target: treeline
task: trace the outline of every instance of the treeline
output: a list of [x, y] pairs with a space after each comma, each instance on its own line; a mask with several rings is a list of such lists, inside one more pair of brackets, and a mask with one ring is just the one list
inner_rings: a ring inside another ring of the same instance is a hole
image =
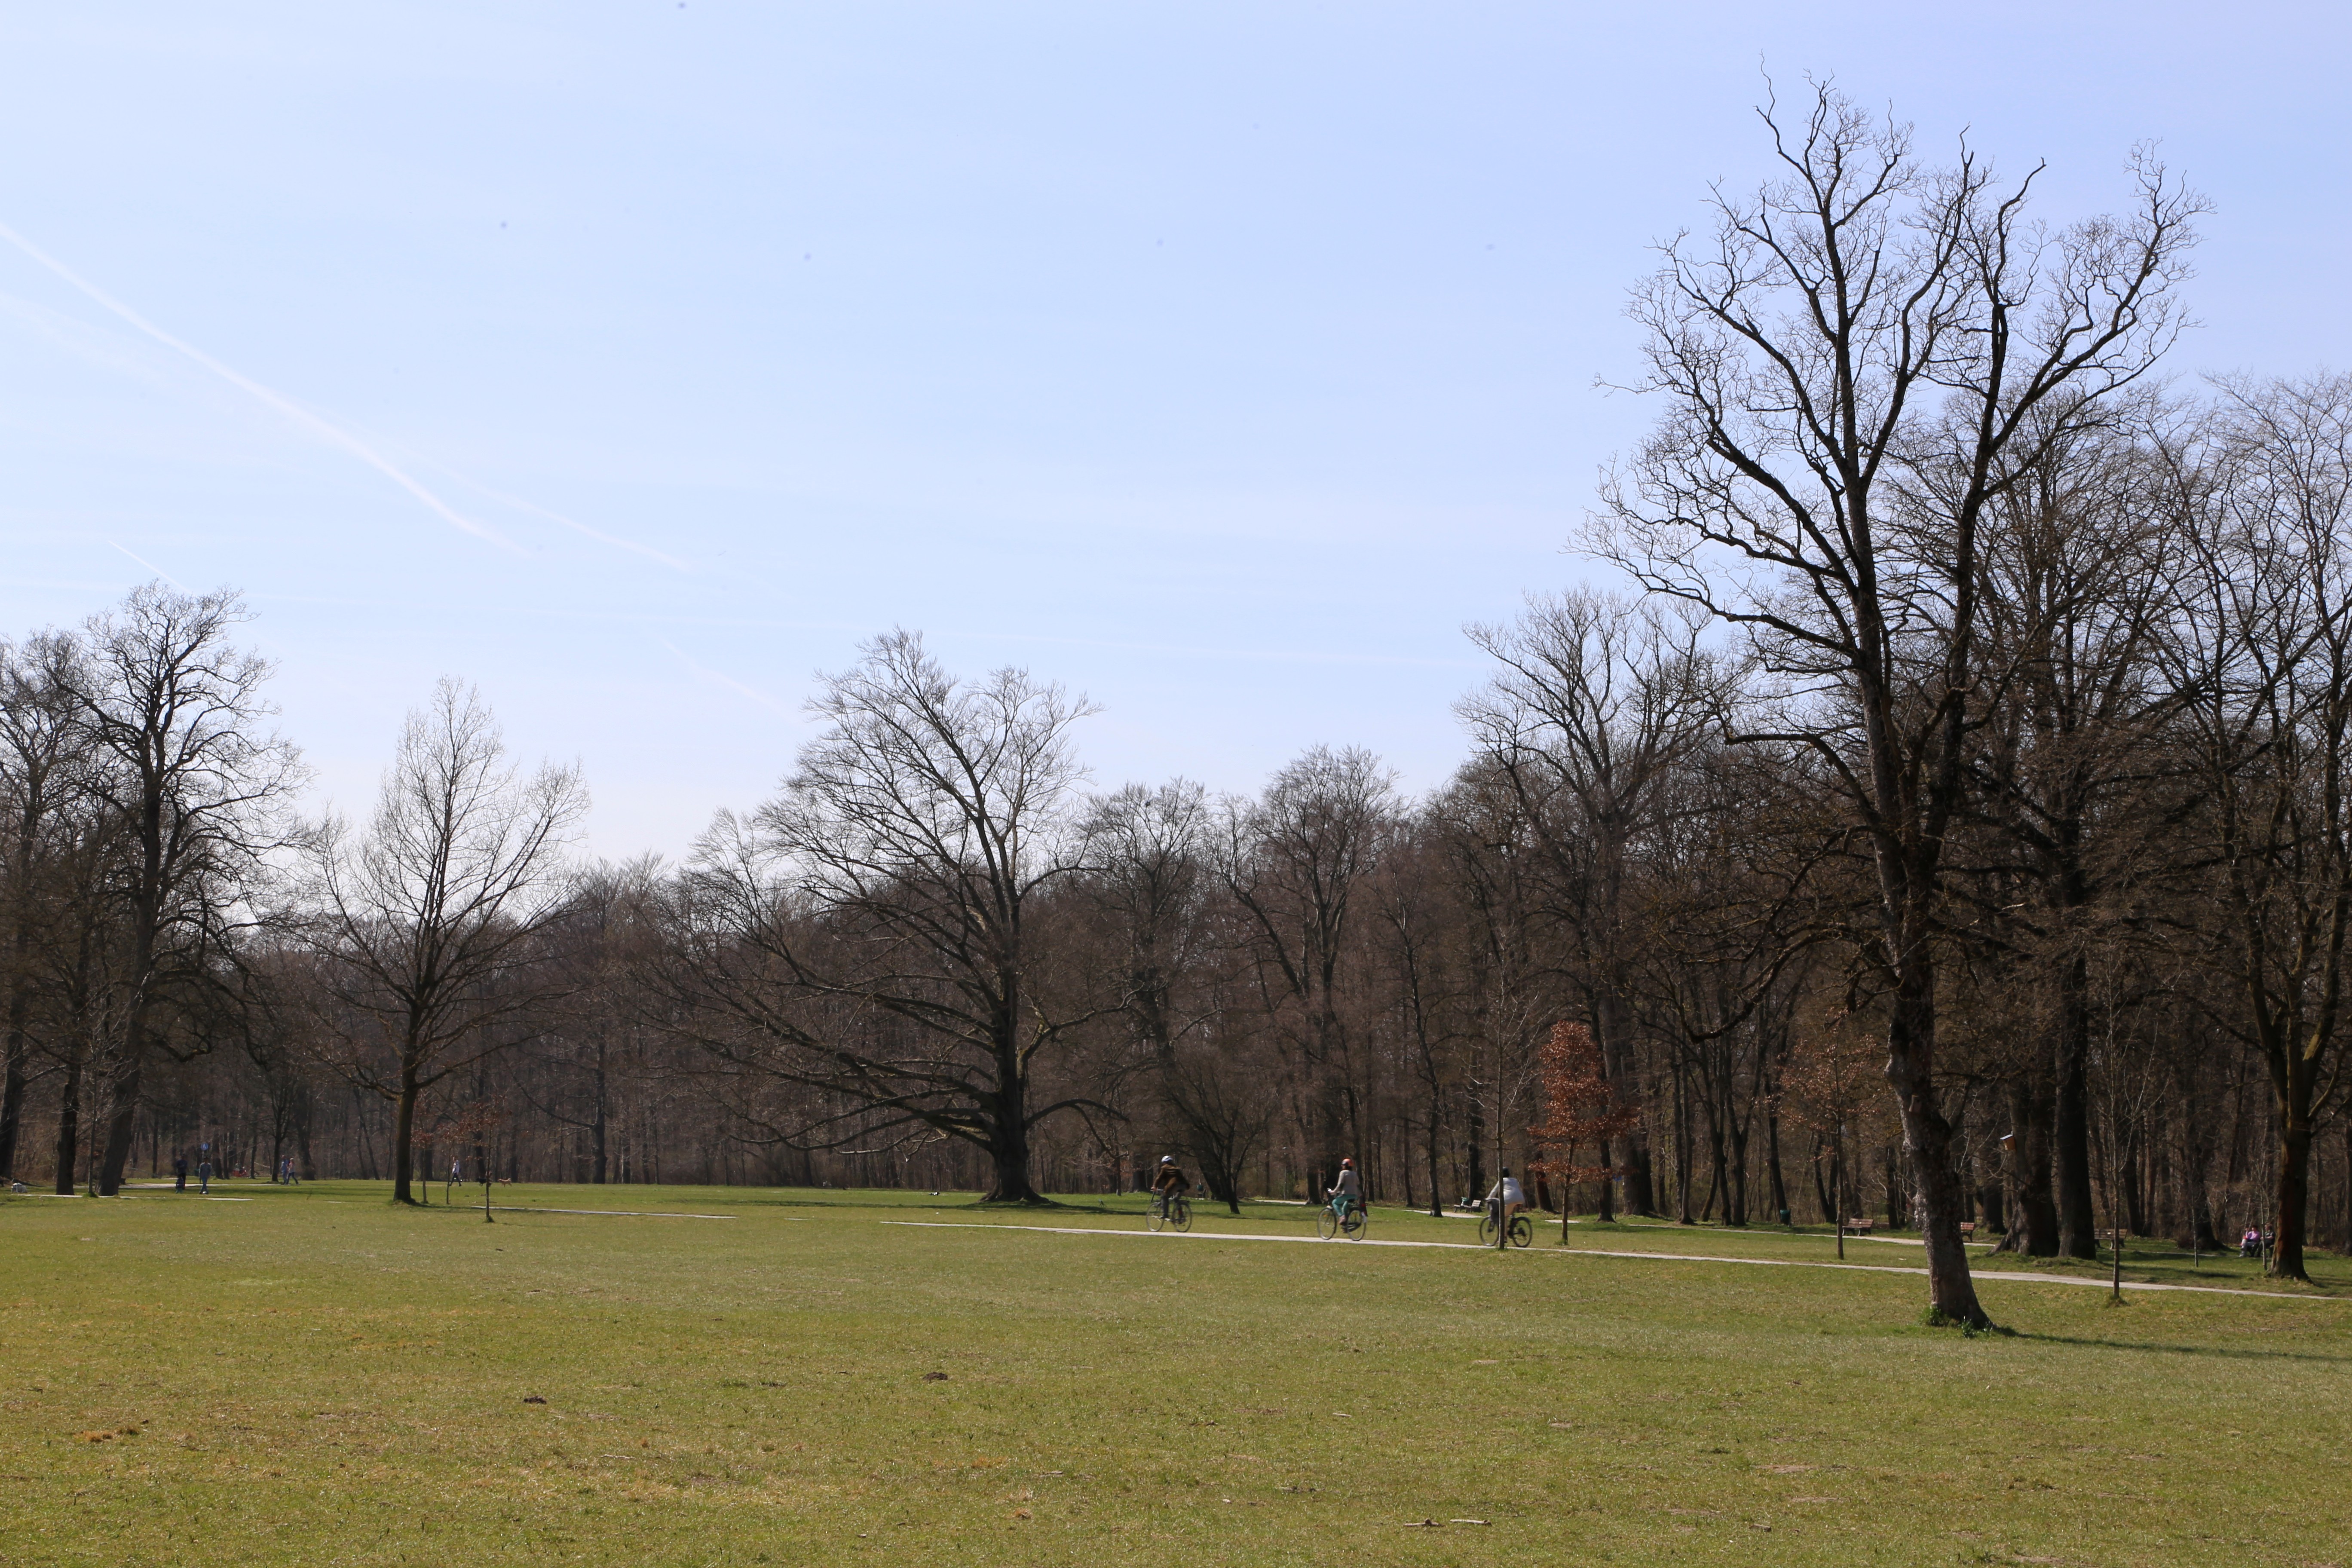
[[403, 1198], [446, 1168], [539, 1180], [808, 1183], [979, 1188], [1002, 1200], [1127, 1188], [1160, 1152], [1178, 1152], [1217, 1197], [1313, 1195], [1349, 1154], [1380, 1200], [1433, 1206], [1484, 1193], [1502, 1164], [1530, 1170], [1544, 1205], [1739, 1224], [1874, 1213], [1924, 1233], [1936, 1307], [1979, 1321], [1958, 1237], [1969, 1221], [2028, 1254], [2090, 1257], [2111, 1226], [2216, 1248], [2252, 1226], [2289, 1276], [2315, 1240], [2352, 1246], [2352, 1152], [2338, 1039], [2352, 915], [2352, 384], [2340, 379], [2160, 385], [2196, 201], [2146, 164], [2126, 215], [2042, 229], [1980, 161], [1927, 167], [1907, 137], [1824, 90], [1773, 134], [1783, 174], [1673, 246], [1637, 300], [1660, 426], [1606, 488], [1583, 544], [1632, 587], [1539, 596], [1511, 624], [1473, 629], [1493, 673], [1461, 706], [1468, 754], [1445, 787], [1414, 800], [1365, 752], [1313, 747], [1247, 799], [1175, 782], [1090, 792], [1076, 745], [1087, 704], [1018, 669], [959, 680], [904, 632], [878, 638], [814, 700], [821, 729], [767, 804], [717, 817], [686, 864], [579, 865], [568, 853], [586, 797], [571, 772], [516, 768], [476, 696], [446, 681], [404, 730], [376, 810], [362, 824], [299, 820], [299, 763], [268, 730], [261, 664], [234, 649], [237, 602], [148, 588], [79, 631], [35, 634], [5, 654], [6, 1080], [0, 1160], [13, 1173], [105, 1193], [207, 1144], [217, 1165], [391, 1178]]

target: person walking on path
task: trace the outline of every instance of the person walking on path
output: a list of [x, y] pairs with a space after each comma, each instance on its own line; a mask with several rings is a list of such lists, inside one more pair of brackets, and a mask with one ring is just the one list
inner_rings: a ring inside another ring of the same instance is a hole
[[200, 1194], [209, 1194], [209, 1182], [213, 1170], [212, 1163], [207, 1156], [200, 1161], [197, 1169]]
[[173, 1163], [173, 1169], [175, 1180], [174, 1184], [174, 1192], [184, 1193], [187, 1190], [188, 1162], [184, 1154], [176, 1154]]

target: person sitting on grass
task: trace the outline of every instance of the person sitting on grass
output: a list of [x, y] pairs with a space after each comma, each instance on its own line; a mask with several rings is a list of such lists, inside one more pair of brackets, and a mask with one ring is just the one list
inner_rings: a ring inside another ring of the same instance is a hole
[[1191, 1184], [1171, 1155], [1163, 1155], [1153, 1182], [1153, 1212], [1164, 1215], [1174, 1198], [1189, 1191]]
[[1341, 1221], [1345, 1221], [1350, 1210], [1361, 1202], [1360, 1180], [1350, 1158], [1343, 1158], [1339, 1171], [1328, 1193], [1331, 1206]]
[[1526, 1206], [1522, 1187], [1506, 1166], [1500, 1173], [1500, 1178], [1486, 1198], [1486, 1205], [1498, 1226], [1506, 1226]]

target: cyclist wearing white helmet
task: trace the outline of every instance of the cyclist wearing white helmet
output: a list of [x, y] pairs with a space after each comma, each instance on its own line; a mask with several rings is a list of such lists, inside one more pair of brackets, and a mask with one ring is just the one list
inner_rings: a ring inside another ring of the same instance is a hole
[[1163, 1214], [1173, 1198], [1189, 1192], [1192, 1184], [1176, 1163], [1173, 1155], [1163, 1155], [1160, 1162], [1152, 1184], [1154, 1212]]

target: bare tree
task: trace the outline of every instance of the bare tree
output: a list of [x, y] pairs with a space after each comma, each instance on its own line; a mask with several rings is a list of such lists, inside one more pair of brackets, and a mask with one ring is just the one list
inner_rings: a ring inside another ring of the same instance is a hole
[[31, 1063], [33, 1010], [40, 978], [36, 952], [60, 895], [61, 847], [76, 837], [67, 816], [87, 787], [88, 734], [73, 695], [81, 685], [79, 647], [72, 637], [49, 632], [28, 638], [21, 647], [0, 647], [0, 807], [5, 810], [5, 831], [0, 831], [0, 899], [5, 899], [5, 950], [0, 950], [5, 978], [5, 1047], [0, 1049], [0, 1183], [14, 1176]]
[[1269, 1090], [1273, 1064], [1234, 973], [1233, 950], [1213, 865], [1215, 815], [1202, 786], [1181, 779], [1155, 789], [1133, 784], [1097, 801], [1087, 826], [1088, 872], [1085, 884], [1107, 952], [1103, 962], [1118, 973], [1129, 1049], [1167, 1125], [1190, 1152], [1211, 1195], [1239, 1215], [1244, 1168], [1262, 1150], [1279, 1102]]
[[1228, 806], [1221, 836], [1219, 863], [1227, 891], [1244, 911], [1254, 993], [1285, 1052], [1293, 1115], [1309, 1182], [1336, 1174], [1343, 1145], [1362, 1147], [1360, 1087], [1350, 1058], [1342, 976], [1353, 906], [1360, 888], [1374, 870], [1395, 826], [1393, 774], [1369, 752], [1317, 745], [1280, 771], [1257, 803]]
[[511, 763], [494, 718], [471, 688], [444, 678], [426, 708], [410, 713], [364, 836], [332, 817], [317, 827], [307, 844], [313, 904], [310, 927], [331, 1005], [321, 1010], [339, 1071], [394, 1105], [394, 1201], [415, 1203], [412, 1145], [418, 1099], [428, 1089], [512, 1042], [504, 1026], [529, 1022], [561, 994], [562, 978], [545, 963], [539, 937], [563, 907], [563, 855], [588, 803], [577, 769], [545, 764], [527, 778]]
[[1607, 490], [1597, 543], [1644, 584], [1746, 628], [1791, 689], [1760, 735], [1816, 749], [1874, 854], [1878, 928], [1860, 954], [1887, 994], [1887, 1078], [1900, 1107], [1925, 1236], [1931, 1309], [1957, 1322], [1984, 1324], [1958, 1229], [1966, 1211], [1935, 1080], [1937, 948], [1946, 932], [1945, 842], [1968, 793], [1968, 747], [1982, 691], [1978, 562], [1989, 509], [2039, 456], [2147, 374], [2181, 325], [2173, 293], [2199, 205], [2143, 157], [2135, 211], [2049, 233], [2026, 218], [2032, 175], [2000, 190], [1988, 163], [1964, 146], [1949, 169], [1923, 163], [1905, 126], [1877, 121], [1826, 84], [1798, 120], [1759, 111], [1783, 174], [1749, 197], [1717, 188], [1708, 237], [1677, 236], [1633, 308], [1648, 336], [1646, 389], [1671, 406], [1632, 468]]
[[[1431, 1215], [1444, 1215], [1442, 1144], [1451, 1122], [1461, 1074], [1464, 992], [1459, 949], [1469, 922], [1454, 896], [1469, 882], [1473, 907], [1499, 878], [1479, 875], [1489, 844], [1516, 837], [1512, 826], [1495, 826], [1496, 816], [1515, 823], [1518, 801], [1509, 791], [1487, 788], [1480, 771], [1465, 769], [1452, 789], [1399, 833], [1381, 866], [1373, 896], [1393, 1029], [1413, 1091], [1405, 1100], [1417, 1101]], [[1484, 1142], [1474, 1130], [1469, 1141], [1474, 1161]], [[1509, 892], [1502, 889], [1494, 901], [1509, 902]], [[1470, 875], [1461, 875], [1464, 861], [1470, 862]], [[1484, 1190], [1474, 1175], [1468, 1185]]]
[[993, 1171], [989, 1202], [1041, 1203], [1030, 1168], [1033, 1130], [1063, 1111], [1116, 1113], [1089, 1095], [1033, 1103], [1041, 1058], [1110, 1005], [1110, 998], [1060, 994], [1045, 984], [1036, 930], [1046, 894], [1084, 868], [1076, 792], [1083, 774], [1069, 733], [1092, 707], [1011, 668], [970, 683], [950, 677], [912, 633], [895, 632], [866, 644], [859, 665], [826, 679], [812, 708], [826, 727], [803, 751], [782, 794], [747, 820], [724, 812], [700, 843], [682, 901], [667, 982], [684, 1030], [732, 1067], [800, 1087], [814, 1095], [805, 1116], [775, 1134], [802, 1146], [946, 1136], [983, 1149]]
[[561, 918], [548, 931], [552, 961], [562, 968], [567, 999], [533, 1053], [563, 1079], [541, 1094], [520, 1090], [535, 1110], [551, 1121], [587, 1134], [589, 1180], [604, 1185], [614, 1164], [611, 1149], [619, 1070], [653, 1025], [643, 984], [646, 964], [659, 939], [659, 858], [647, 854], [617, 866], [601, 863], [577, 876]]
[[117, 822], [124, 843], [113, 879], [122, 944], [108, 1055], [104, 1135], [94, 1186], [101, 1195], [118, 1193], [132, 1144], [143, 1073], [152, 1055], [171, 1048], [159, 1024], [173, 987], [208, 985], [254, 913], [252, 897], [265, 878], [268, 856], [286, 842], [285, 805], [305, 776], [293, 746], [259, 730], [272, 711], [260, 694], [271, 667], [227, 640], [247, 616], [236, 595], [224, 591], [195, 597], [152, 584], [134, 591], [119, 611], [92, 620], [85, 634], [84, 681], [77, 700], [100, 755], [89, 787]]
[[[1475, 744], [1518, 795], [1542, 868], [1543, 906], [1570, 946], [1576, 985], [1622, 1106], [1633, 1106], [1634, 1041], [1629, 987], [1628, 875], [1634, 843], [1658, 828], [1675, 768], [1719, 734], [1733, 675], [1698, 644], [1705, 616], [1657, 604], [1637, 605], [1598, 591], [1578, 590], [1532, 599], [1510, 626], [1473, 626], [1469, 635], [1501, 668], [1486, 688], [1459, 704]], [[1621, 1168], [1628, 1205], [1638, 1214], [1656, 1213], [1648, 1141], [1638, 1118], [1628, 1117], [1622, 1164], [1602, 1147], [1599, 1163]], [[1601, 1217], [1612, 1216], [1612, 1190], [1603, 1184]]]
[[2352, 933], [2352, 376], [2238, 388], [2183, 493], [2193, 569], [2184, 573], [2168, 658], [2183, 701], [2182, 731], [2204, 807], [2189, 819], [2204, 842], [2178, 915], [2199, 940], [2190, 948], [2223, 982], [2212, 1018], [2250, 1047], [2270, 1074], [2278, 1146], [2271, 1273], [2304, 1279], [2312, 1144], [2341, 1068], [2336, 1042], [2344, 1009], [2347, 941]]
[[2177, 546], [2158, 505], [2140, 410], [2123, 406], [2111, 426], [2082, 426], [2041, 448], [2012, 486], [1993, 499], [1980, 563], [1985, 662], [2001, 673], [1972, 763], [1977, 790], [2003, 845], [1973, 878], [1975, 940], [1998, 942], [2011, 991], [2049, 994], [2048, 1026], [2018, 1031], [2049, 1046], [2010, 1066], [2012, 1120], [2036, 1167], [2047, 1157], [2054, 1168], [2055, 1208], [2047, 1184], [2032, 1182], [2023, 1194], [2024, 1251], [2095, 1258], [2087, 1064], [2092, 1035], [2089, 951], [2121, 918], [2137, 875], [2156, 860], [2151, 842], [2179, 826], [2148, 787], [2167, 765], [2162, 736], [2177, 701], [2157, 662]]

